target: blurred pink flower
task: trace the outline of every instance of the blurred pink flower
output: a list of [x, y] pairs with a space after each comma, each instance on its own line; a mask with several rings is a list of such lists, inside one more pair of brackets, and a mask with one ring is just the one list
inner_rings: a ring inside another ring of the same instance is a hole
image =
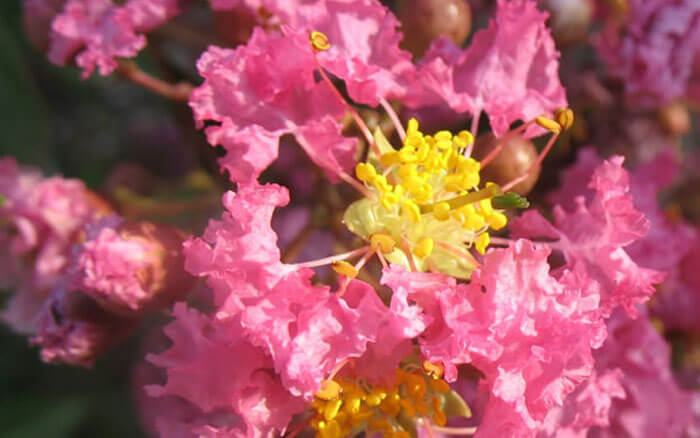
[[698, 87], [698, 79], [693, 72], [695, 59], [700, 57], [700, 28], [697, 24], [700, 17], [700, 3], [694, 0], [683, 0], [671, 2], [663, 0], [629, 0], [630, 12], [622, 29], [618, 29], [614, 26], [605, 29], [597, 41], [597, 48], [611, 75], [623, 81], [626, 95], [631, 103], [652, 106], [660, 106], [674, 99], [688, 96], [691, 90]]
[[76, 243], [84, 225], [108, 212], [109, 207], [90, 192], [81, 181], [57, 177], [43, 178], [39, 172], [33, 168], [21, 167], [12, 159], [0, 159], [0, 194], [4, 200], [0, 204], [0, 244], [9, 250], [3, 254], [0, 266], [0, 284], [15, 291], [2, 314], [2, 319], [18, 332], [33, 333], [37, 313], [48, 292], [57, 282], [69, 262], [71, 246]]
[[116, 58], [132, 58], [146, 45], [146, 39], [143, 34], [164, 23], [177, 13], [177, 0], [130, 0], [120, 7], [111, 0], [67, 0], [62, 11], [53, 21], [51, 39], [48, 56], [51, 62], [61, 65], [68, 64], [75, 56], [75, 62], [83, 71], [83, 79], [88, 78], [97, 66], [101, 75], [109, 74], [117, 68]]
[[189, 276], [184, 270], [184, 257], [181, 251], [184, 235], [175, 228], [163, 224], [157, 225], [146, 222], [125, 222], [114, 215], [103, 220], [87, 226], [87, 240], [74, 249], [75, 257], [68, 270], [72, 286], [94, 299], [106, 310], [118, 314], [131, 317], [162, 309], [187, 295], [192, 286], [194, 278]]

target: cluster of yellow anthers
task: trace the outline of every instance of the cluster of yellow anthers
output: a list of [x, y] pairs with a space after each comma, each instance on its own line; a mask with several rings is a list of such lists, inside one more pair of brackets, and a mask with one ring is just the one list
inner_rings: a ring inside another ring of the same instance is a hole
[[[317, 432], [317, 437], [326, 438], [335, 438], [353, 436], [362, 432], [380, 432], [384, 438], [407, 438], [415, 434], [415, 418], [421, 418], [443, 427], [448, 419], [444, 408], [451, 403], [450, 398], [451, 390], [448, 384], [442, 378], [442, 368], [426, 361], [423, 368], [415, 364], [404, 369], [397, 368], [393, 385], [371, 385], [362, 381], [345, 378], [339, 378], [325, 382], [323, 389], [317, 394], [311, 405], [315, 410], [315, 414], [311, 421], [311, 425]], [[461, 412], [465, 417], [470, 415], [468, 408], [464, 404]]]
[[394, 150], [380, 131], [375, 131], [375, 141], [381, 152], [381, 156], [356, 165], [356, 175], [375, 196], [357, 201], [348, 208], [344, 219], [350, 230], [367, 240], [378, 234], [389, 237], [399, 244], [386, 256], [389, 261], [415, 267], [420, 270], [440, 271], [461, 278], [468, 278], [476, 263], [466, 249], [474, 246], [479, 253], [484, 253], [490, 241], [488, 229], [500, 230], [507, 224], [507, 217], [492, 205], [491, 199], [503, 194], [498, 186], [489, 182], [480, 191], [480, 162], [464, 156], [464, 151], [474, 140], [470, 132], [462, 131], [455, 135], [447, 131], [440, 131], [431, 136], [422, 133], [416, 120], [412, 119], [408, 122], [406, 135], [401, 150]]

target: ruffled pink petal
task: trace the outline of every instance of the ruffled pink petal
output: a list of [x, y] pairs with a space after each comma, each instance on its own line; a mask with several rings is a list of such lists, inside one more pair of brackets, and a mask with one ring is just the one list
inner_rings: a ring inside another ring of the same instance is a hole
[[[146, 390], [152, 397], [178, 396], [192, 403], [211, 418], [216, 411], [239, 417], [245, 424], [245, 428], [220, 426], [216, 424], [195, 424], [188, 426], [200, 436], [265, 436], [285, 429], [293, 414], [303, 409], [303, 402], [289, 394], [271, 372], [271, 362], [262, 350], [252, 345], [245, 339], [239, 323], [234, 319], [217, 321], [186, 307], [182, 302], [174, 307], [175, 320], [164, 330], [173, 343], [172, 348], [161, 354], [148, 356], [149, 361], [165, 369], [168, 381], [162, 386], [147, 386]], [[162, 430], [168, 425], [167, 418], [159, 425]]]
[[[422, 60], [416, 77], [423, 83], [408, 99], [411, 106], [423, 106], [445, 101], [457, 112], [468, 111], [475, 115], [484, 112], [488, 114], [493, 133], [499, 136], [507, 131], [511, 123], [517, 120], [527, 121], [543, 114], [551, 113], [556, 109], [567, 105], [565, 93], [558, 76], [558, 54], [550, 33], [545, 24], [546, 14], [538, 11], [534, 1], [526, 0], [505, 1], [501, 0], [494, 18], [487, 29], [476, 32], [470, 46], [462, 52], [445, 38], [435, 41]], [[544, 132], [539, 128], [535, 127], [527, 131], [528, 136]]]
[[[641, 267], [630, 257], [624, 248], [646, 235], [650, 225], [644, 214], [635, 208], [627, 172], [622, 167], [623, 157], [614, 157], [597, 166], [591, 175], [586, 194], [574, 196], [573, 210], [566, 210], [557, 204], [554, 209], [554, 224], [549, 224], [540, 214], [529, 212], [511, 223], [511, 230], [518, 236], [555, 238], [558, 233], [558, 241], [552, 246], [563, 253], [570, 269], [597, 282], [601, 288], [601, 309], [607, 316], [616, 306], [620, 305], [633, 315], [635, 311], [635, 304], [646, 301], [655, 292], [654, 285], [662, 281], [665, 275], [658, 271]], [[572, 175], [577, 179], [582, 178], [576, 172], [583, 172], [595, 158], [584, 155], [585, 161]], [[569, 184], [576, 194], [581, 193], [581, 189]], [[565, 199], [564, 192], [554, 198]]]
[[279, 139], [283, 134], [294, 134], [315, 163], [326, 170], [333, 179], [337, 181], [337, 173], [352, 166], [356, 140], [343, 137], [340, 132], [343, 126], [337, 122], [344, 113], [343, 107], [326, 83], [317, 83], [314, 77], [316, 66], [307, 33], [295, 32], [283, 36], [275, 33], [268, 34], [256, 28], [248, 44], [234, 50], [211, 47], [202, 55], [196, 65], [205, 82], [191, 93], [190, 102], [198, 126], [202, 127], [206, 121], [214, 121], [220, 124], [206, 128], [209, 143], [222, 146], [228, 151], [221, 163], [236, 183], [254, 181], [266, 167], [277, 158]]

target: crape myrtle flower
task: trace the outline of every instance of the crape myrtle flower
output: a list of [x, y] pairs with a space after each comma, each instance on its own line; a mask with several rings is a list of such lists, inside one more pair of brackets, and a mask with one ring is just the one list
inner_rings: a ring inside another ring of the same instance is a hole
[[111, 212], [111, 208], [95, 194], [89, 191], [81, 181], [56, 177], [44, 178], [38, 170], [28, 167], [20, 167], [13, 158], [0, 159], [0, 241], [7, 250], [2, 252], [0, 263], [0, 286], [15, 291], [2, 312], [2, 319], [15, 330], [24, 333], [32, 333], [35, 329], [36, 316], [49, 291], [62, 276], [71, 258], [71, 248], [82, 236], [84, 225]]
[[195, 279], [184, 271], [184, 258], [181, 249], [185, 236], [173, 227], [145, 222], [129, 222], [113, 215], [86, 225], [84, 241], [73, 246], [71, 261], [43, 304], [38, 319], [38, 332], [30, 341], [41, 348], [40, 357], [46, 362], [59, 362], [90, 367], [98, 356], [127, 338], [145, 315], [168, 308], [175, 301], [183, 298], [191, 291]]
[[[646, 302], [655, 291], [654, 286], [664, 279], [664, 273], [638, 265], [625, 248], [644, 237], [649, 230], [650, 222], [635, 206], [630, 189], [629, 175], [622, 165], [624, 157], [615, 156], [596, 166], [587, 178], [580, 178], [587, 173], [582, 168], [575, 168], [566, 180], [567, 182], [558, 192], [554, 199], [566, 199], [564, 205], [556, 204], [553, 210], [554, 220], [552, 224], [535, 210], [529, 210], [512, 222], [511, 230], [518, 236], [554, 240], [548, 245], [564, 254], [566, 261], [565, 267], [600, 284], [601, 290], [601, 310], [607, 318], [616, 306], [621, 305], [633, 316], [636, 311], [636, 304]], [[590, 155], [586, 154], [582, 159], [591, 160]], [[582, 184], [588, 179], [587, 185]]]
[[166, 225], [147, 222], [126, 222], [116, 216], [111, 216], [103, 220], [86, 226], [86, 240], [74, 249], [75, 255], [67, 274], [71, 282], [71, 286], [92, 298], [107, 311], [124, 316], [133, 317], [166, 308], [175, 301], [183, 298], [191, 290], [194, 280], [184, 269], [184, 258], [180, 248], [186, 236], [176, 228]]
[[693, 89], [697, 89], [698, 78], [695, 63], [700, 54], [700, 27], [696, 24], [700, 18], [700, 4], [692, 0], [670, 2], [665, 0], [628, 0], [628, 13], [621, 28], [616, 25], [608, 26], [599, 37], [597, 44], [598, 53], [608, 68], [608, 74], [622, 80], [629, 103], [655, 107], [662, 106], [677, 98], [691, 97]]
[[91, 367], [97, 357], [126, 338], [137, 325], [137, 320], [118, 316], [103, 309], [91, 298], [79, 291], [73, 289], [62, 279], [52, 290], [42, 305], [38, 318], [36, 335], [31, 338], [31, 343], [39, 347], [41, 360], [48, 363], [64, 363], [87, 367]]
[[[694, 311], [695, 305], [700, 299], [700, 282], [696, 277], [697, 257], [696, 253], [698, 234], [697, 228], [679, 217], [673, 208], [663, 209], [659, 202], [659, 193], [670, 186], [679, 174], [680, 164], [671, 151], [666, 150], [650, 160], [637, 165], [630, 174], [629, 185], [635, 208], [642, 212], [650, 223], [648, 233], [625, 248], [632, 260], [640, 266], [664, 272], [666, 276], [650, 303], [650, 311], [652, 315], [661, 318], [665, 328], [698, 332], [698, 320]], [[582, 189], [595, 170], [603, 161], [592, 148], [585, 148], [580, 150], [576, 164], [567, 169], [562, 176], [564, 183], [561, 188], [549, 195], [549, 201], [572, 209], [572, 201], [578, 193], [587, 197], [591, 196], [591, 189]]]
[[97, 67], [101, 75], [108, 75], [117, 68], [117, 58], [133, 58], [146, 46], [145, 33], [159, 26], [178, 13], [177, 0], [129, 0], [122, 4], [109, 0], [66, 0], [61, 11], [52, 21], [48, 57], [51, 62], [60, 65], [65, 65], [73, 61], [83, 70], [83, 79], [88, 78]]
[[[437, 39], [419, 63], [416, 77], [419, 84], [409, 95], [407, 102], [410, 106], [421, 106], [445, 102], [456, 112], [470, 112], [477, 121], [482, 112], [487, 113], [494, 135], [501, 137], [509, 128], [510, 124], [517, 120], [528, 120], [567, 105], [566, 96], [558, 76], [558, 52], [545, 23], [547, 15], [537, 9], [535, 2], [526, 0], [502, 1], [498, 2], [495, 16], [490, 22], [488, 28], [475, 33], [469, 47], [464, 51], [445, 38]], [[527, 131], [528, 136], [542, 133], [542, 129], [532, 125]]]

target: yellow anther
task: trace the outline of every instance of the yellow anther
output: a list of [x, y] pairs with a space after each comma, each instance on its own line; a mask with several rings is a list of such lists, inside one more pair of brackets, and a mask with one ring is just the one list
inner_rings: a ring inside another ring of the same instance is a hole
[[430, 385], [433, 390], [440, 394], [444, 394], [448, 393], [451, 389], [449, 385], [445, 380], [439, 379], [433, 379], [431, 380], [430, 381]]
[[418, 206], [415, 202], [408, 200], [404, 200], [401, 204], [403, 212], [415, 223], [421, 223], [421, 215], [420, 210]]
[[444, 365], [437, 363], [438, 364], [425, 360], [422, 365], [428, 374], [435, 378], [439, 378], [443, 376], [444, 370]]
[[392, 188], [392, 186], [388, 183], [386, 178], [384, 175], [378, 174], [373, 178], [372, 182], [375, 187], [381, 192], [383, 193], [387, 192], [391, 192]]
[[562, 129], [566, 130], [570, 129], [574, 122], [574, 115], [573, 111], [569, 108], [558, 108], [555, 113], [555, 118], [556, 122], [560, 125]]
[[452, 143], [451, 139], [442, 139], [437, 141], [435, 146], [439, 149], [441, 150], [445, 150], [453, 148], [452, 147]]
[[312, 31], [310, 35], [310, 41], [312, 46], [315, 50], [322, 51], [328, 50], [330, 47], [329, 41], [327, 35], [319, 31]]
[[476, 238], [475, 246], [478, 252], [483, 255], [486, 251], [486, 249], [490, 243], [490, 238], [489, 233], [485, 232], [480, 235]]
[[545, 117], [540, 116], [535, 119], [536, 124], [543, 128], [551, 131], [557, 134], [561, 132], [562, 128], [560, 124], [555, 121]]
[[349, 263], [345, 261], [336, 260], [332, 264], [332, 269], [337, 273], [345, 276], [349, 278], [355, 278], [359, 273], [355, 267]]
[[487, 220], [491, 228], [495, 230], [499, 230], [506, 226], [507, 222], [507, 218], [503, 213], [494, 212], [493, 214], [489, 215]]
[[392, 165], [400, 163], [400, 159], [399, 154], [397, 151], [392, 151], [388, 152], [384, 152], [380, 158], [380, 162], [384, 167], [388, 167]]
[[474, 142], [474, 138], [472, 133], [469, 131], [463, 130], [458, 133], [457, 138], [464, 142], [468, 145]]
[[[480, 229], [485, 226], [486, 222], [482, 215], [476, 213], [472, 206], [467, 206], [467, 209], [463, 213], [463, 227], [468, 230], [475, 231]], [[468, 208], [471, 207], [471, 209]]]
[[377, 233], [370, 236], [370, 245], [373, 250], [376, 251], [378, 250], [385, 254], [391, 253], [394, 249], [396, 244], [394, 240], [390, 235], [381, 233]]
[[445, 220], [449, 219], [449, 215], [450, 207], [447, 202], [439, 202], [434, 206], [433, 210], [433, 214], [435, 218], [441, 221], [445, 221]]
[[381, 197], [380, 202], [383, 207], [387, 210], [391, 209], [392, 205], [396, 204], [399, 200], [399, 196], [395, 193], [384, 193]]
[[433, 398], [433, 409], [434, 413], [433, 415], [433, 419], [436, 425], [441, 426], [445, 426], [446, 422], [447, 422], [447, 418], [443, 410], [442, 411], [441, 400], [438, 398]]
[[343, 437], [341, 428], [337, 421], [332, 420], [328, 422], [319, 422], [319, 430], [321, 438], [339, 438]]
[[414, 254], [421, 258], [427, 257], [431, 255], [434, 247], [434, 243], [433, 239], [428, 237], [423, 237], [413, 249]]
[[411, 136], [417, 133], [419, 128], [419, 126], [418, 121], [414, 118], [410, 118], [407, 124], [407, 128], [406, 133], [407, 131], [407, 136]]
[[327, 380], [322, 383], [322, 389], [316, 393], [315, 396], [320, 399], [325, 400], [331, 400], [337, 398], [340, 394], [342, 390], [341, 386], [333, 380]]
[[355, 169], [356, 177], [361, 181], [369, 183], [373, 181], [376, 178], [377, 174], [376, 170], [372, 164], [368, 163], [358, 163]]
[[353, 415], [358, 414], [360, 411], [362, 399], [358, 397], [348, 397], [345, 401], [343, 408], [348, 414]]
[[444, 140], [448, 140], [448, 141], [452, 139], [452, 133], [446, 130], [441, 130], [434, 135], [434, 139], [439, 142], [439, 141]]
[[335, 399], [337, 400], [332, 400], [327, 402], [323, 413], [325, 419], [328, 421], [335, 419], [343, 403], [343, 401], [339, 399]]
[[397, 172], [399, 176], [403, 179], [407, 178], [411, 176], [417, 175], [417, 165], [415, 164], [405, 164], [400, 166]]

